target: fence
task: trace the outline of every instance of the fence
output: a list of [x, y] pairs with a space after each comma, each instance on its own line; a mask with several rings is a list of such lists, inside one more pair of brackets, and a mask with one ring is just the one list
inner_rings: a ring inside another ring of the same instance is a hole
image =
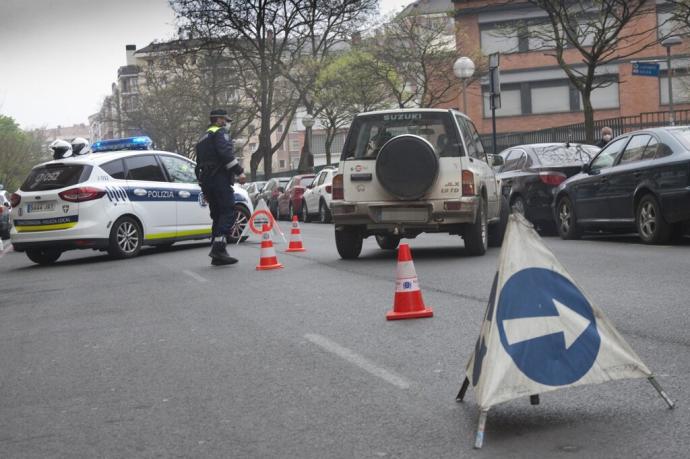
[[[516, 145], [537, 143], [560, 142], [567, 142], [584, 143], [586, 138], [584, 122], [569, 125], [550, 128], [534, 131], [497, 134], [496, 138], [497, 152]], [[627, 132], [635, 130], [669, 125], [669, 111], [662, 112], [645, 112], [637, 115], [598, 120], [594, 120], [595, 132], [597, 136], [601, 128], [605, 126], [611, 127], [615, 136]], [[674, 111], [676, 125], [690, 124], [690, 110]], [[482, 134], [481, 139], [488, 152], [493, 151], [493, 141], [492, 134]]]

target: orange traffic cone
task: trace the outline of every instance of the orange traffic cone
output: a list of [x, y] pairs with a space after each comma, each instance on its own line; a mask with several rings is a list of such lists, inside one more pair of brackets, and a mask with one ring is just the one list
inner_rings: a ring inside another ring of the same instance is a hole
[[302, 241], [300, 227], [299, 229], [298, 217], [295, 215], [292, 220], [291, 236], [288, 248], [287, 247], [286, 252], [298, 252], [305, 251]]
[[271, 238], [268, 226], [264, 224], [262, 230], [262, 237], [260, 257], [260, 263], [256, 267], [257, 270], [267, 270], [283, 268], [283, 265], [278, 262]]
[[396, 288], [393, 309], [385, 315], [388, 320], [406, 319], [432, 317], [433, 313], [432, 309], [425, 306], [420, 289], [418, 284], [418, 280], [412, 259], [410, 249], [408, 244], [400, 244], [398, 255], [398, 261], [396, 273]]

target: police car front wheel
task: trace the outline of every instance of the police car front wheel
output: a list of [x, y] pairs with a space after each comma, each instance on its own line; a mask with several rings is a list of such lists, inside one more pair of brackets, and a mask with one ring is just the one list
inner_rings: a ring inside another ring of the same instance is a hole
[[142, 231], [137, 221], [130, 217], [125, 216], [120, 218], [114, 223], [110, 233], [110, 238], [108, 252], [113, 258], [121, 259], [134, 257], [140, 252], [143, 240]]

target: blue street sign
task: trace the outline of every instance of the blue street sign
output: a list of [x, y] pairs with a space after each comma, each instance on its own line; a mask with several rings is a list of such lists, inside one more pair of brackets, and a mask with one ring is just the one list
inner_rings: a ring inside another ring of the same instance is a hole
[[560, 386], [574, 383], [588, 372], [596, 360], [601, 342], [592, 308], [588, 301], [575, 285], [559, 273], [544, 268], [527, 268], [516, 273], [504, 284], [499, 297], [496, 316], [501, 343], [516, 365], [527, 377], [541, 384], [552, 386]]
[[639, 62], [633, 62], [632, 67], [632, 75], [659, 77], [659, 63]]

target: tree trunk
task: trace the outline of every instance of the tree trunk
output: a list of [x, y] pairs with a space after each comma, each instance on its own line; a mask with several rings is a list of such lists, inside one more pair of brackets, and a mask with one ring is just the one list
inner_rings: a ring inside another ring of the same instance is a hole
[[328, 127], [326, 133], [325, 146], [326, 162], [326, 166], [330, 166], [332, 162], [331, 159], [331, 147], [333, 143], [336, 132], [336, 127]]
[[594, 117], [594, 111], [591, 102], [591, 92], [583, 92], [582, 97], [584, 117], [585, 131], [585, 142], [590, 144], [594, 144], [595, 140]]

